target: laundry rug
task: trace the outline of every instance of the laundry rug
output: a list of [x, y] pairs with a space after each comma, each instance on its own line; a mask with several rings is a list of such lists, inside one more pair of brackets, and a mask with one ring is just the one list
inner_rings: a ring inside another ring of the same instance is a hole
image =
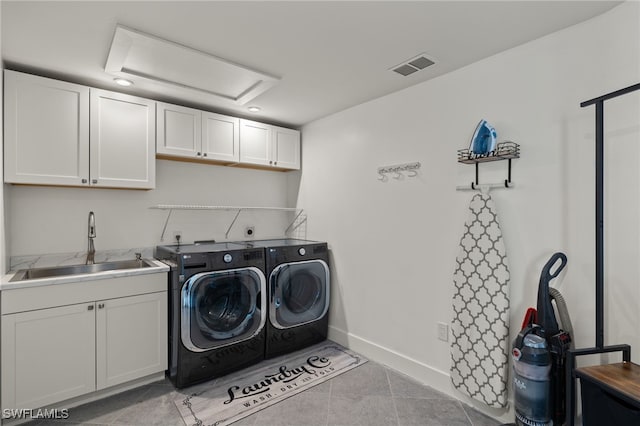
[[325, 342], [302, 351], [292, 353], [291, 356], [263, 362], [233, 375], [215, 382], [209, 388], [203, 389], [202, 385], [194, 386], [199, 390], [174, 401], [187, 425], [208, 426], [220, 426], [232, 423], [348, 371], [367, 362], [365, 358], [333, 342]]

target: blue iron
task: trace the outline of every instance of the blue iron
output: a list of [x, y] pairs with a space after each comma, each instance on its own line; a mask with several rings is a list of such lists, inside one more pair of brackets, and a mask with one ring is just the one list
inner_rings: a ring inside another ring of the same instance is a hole
[[487, 155], [496, 149], [496, 140], [497, 134], [495, 130], [487, 121], [483, 119], [478, 124], [471, 139], [470, 150], [473, 154], [480, 155]]

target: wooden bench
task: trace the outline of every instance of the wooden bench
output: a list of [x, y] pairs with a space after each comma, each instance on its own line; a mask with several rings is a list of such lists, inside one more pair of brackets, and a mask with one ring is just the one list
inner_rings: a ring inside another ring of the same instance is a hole
[[[640, 425], [640, 366], [631, 362], [618, 363], [595, 366], [584, 367], [576, 369], [576, 376], [581, 380], [582, 390], [582, 396], [583, 426], [606, 424], [620, 426], [635, 426]], [[606, 418], [606, 423], [601, 422]]]

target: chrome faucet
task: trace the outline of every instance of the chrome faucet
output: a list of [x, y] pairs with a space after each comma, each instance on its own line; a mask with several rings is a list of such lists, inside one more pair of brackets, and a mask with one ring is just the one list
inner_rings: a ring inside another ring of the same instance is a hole
[[96, 237], [95, 226], [95, 219], [94, 212], [90, 211], [88, 221], [88, 249], [86, 261], [87, 265], [95, 263], [95, 255], [94, 238]]

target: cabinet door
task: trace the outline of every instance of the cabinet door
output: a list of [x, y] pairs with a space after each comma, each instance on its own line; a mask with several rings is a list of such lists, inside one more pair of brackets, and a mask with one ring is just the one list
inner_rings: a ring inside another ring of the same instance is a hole
[[274, 166], [281, 168], [296, 170], [300, 169], [300, 132], [296, 130], [273, 126], [273, 152]]
[[122, 383], [151, 374], [164, 371], [167, 367], [167, 321], [167, 292], [159, 292], [97, 302], [96, 321], [96, 366], [97, 390]]
[[238, 162], [240, 158], [239, 149], [239, 120], [238, 118], [207, 112], [203, 112], [203, 140], [202, 147], [203, 157], [207, 159], [231, 162]]
[[155, 188], [155, 101], [97, 89], [91, 89], [90, 154], [90, 169], [91, 185], [105, 187], [135, 188], [148, 189]]
[[156, 154], [189, 158], [198, 158], [201, 154], [201, 136], [202, 132], [201, 127], [202, 115], [201, 111], [176, 105], [161, 103], [157, 103], [157, 135]]
[[240, 121], [240, 162], [244, 163], [269, 166], [274, 163], [271, 156], [272, 150], [271, 144], [272, 132], [271, 126], [266, 124], [242, 119]]
[[2, 408], [37, 408], [94, 391], [95, 387], [95, 312], [93, 303], [87, 303], [6, 315], [2, 316], [1, 358], [2, 386]]
[[5, 70], [4, 103], [4, 181], [10, 183], [40, 184], [49, 185], [87, 185], [89, 174], [88, 158], [89, 152], [89, 88], [78, 85], [36, 76]]

